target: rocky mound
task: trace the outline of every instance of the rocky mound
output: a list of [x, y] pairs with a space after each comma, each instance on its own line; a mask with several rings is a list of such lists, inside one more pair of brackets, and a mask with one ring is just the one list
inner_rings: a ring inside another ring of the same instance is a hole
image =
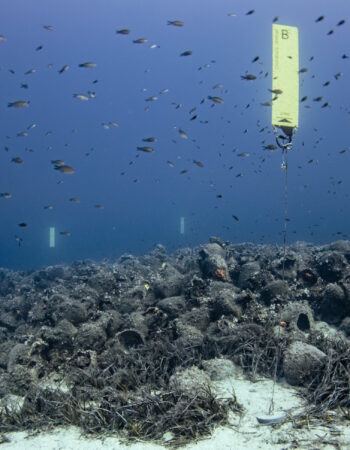
[[210, 378], [219, 376], [209, 361], [219, 358], [241, 365], [249, 376], [260, 374], [285, 378], [291, 384], [306, 387], [305, 396], [318, 408], [350, 407], [350, 391], [347, 374], [350, 370], [350, 242], [342, 241], [320, 247], [298, 242], [288, 248], [283, 271], [283, 250], [276, 246], [228, 243], [213, 237], [210, 243], [193, 249], [182, 249], [169, 256], [161, 245], [143, 257], [124, 255], [115, 263], [98, 263], [87, 261], [22, 273], [0, 270], [0, 431], [42, 427], [48, 425], [75, 424], [90, 432], [114, 431], [123, 432], [127, 438], [152, 438], [178, 444], [210, 432], [214, 424], [225, 423], [229, 411], [240, 412], [240, 406], [233, 400], [217, 400], [210, 390]]

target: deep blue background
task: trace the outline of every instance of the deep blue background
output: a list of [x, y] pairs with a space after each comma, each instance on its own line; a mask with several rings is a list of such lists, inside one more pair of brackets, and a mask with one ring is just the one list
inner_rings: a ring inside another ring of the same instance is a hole
[[[283, 197], [284, 174], [281, 170], [281, 153], [263, 151], [261, 142], [274, 143], [270, 121], [271, 110], [259, 104], [271, 99], [271, 26], [273, 17], [279, 16], [279, 23], [299, 27], [300, 67], [307, 66], [309, 71], [301, 76], [300, 97], [307, 95], [309, 100], [300, 106], [300, 124], [289, 159], [289, 207], [288, 242], [303, 240], [320, 243], [347, 237], [349, 221], [349, 173], [350, 151], [340, 155], [339, 150], [349, 147], [349, 59], [341, 59], [344, 53], [350, 55], [349, 0], [258, 0], [254, 1], [198, 0], [1, 0], [0, 31], [8, 39], [0, 45], [0, 192], [11, 192], [12, 199], [0, 198], [0, 267], [28, 268], [86, 258], [115, 258], [125, 252], [141, 254], [160, 242], [169, 249], [206, 242], [212, 234], [236, 242], [244, 241], [282, 243]], [[64, 175], [53, 170], [52, 159], [62, 159], [77, 170], [73, 175]], [[155, 153], [147, 154], [136, 151], [143, 137], [156, 136]], [[55, 250], [48, 247], [49, 226], [55, 226], [57, 231], [70, 230], [71, 237], [57, 236]], [[82, 103], [72, 97], [74, 93], [85, 93], [89, 90], [96, 91], [97, 98]], [[21, 99], [31, 100], [28, 109], [7, 108], [7, 102]], [[224, 103], [211, 108], [211, 102], [199, 103], [209, 95], [223, 96]], [[270, 73], [250, 82], [239, 79], [246, 72], [258, 74], [260, 70]], [[322, 109], [313, 99], [321, 94], [331, 107]], [[167, 20], [182, 19], [186, 25], [181, 28], [167, 26]], [[96, 69], [80, 69], [78, 63], [95, 61]], [[101, 123], [117, 120], [119, 127], [105, 130]], [[36, 124], [27, 137], [16, 137], [32, 123]], [[180, 216], [185, 216], [185, 236], [179, 234]], [[131, 34], [125, 37], [114, 32], [120, 28], [131, 28]], [[198, 120], [190, 121], [189, 109], [197, 107]], [[147, 44], [135, 45], [131, 40], [146, 37]], [[180, 138], [177, 128], [187, 131], [188, 141]], [[16, 155], [24, 159], [22, 166], [10, 161]], [[57, 71], [66, 63], [71, 68], [60, 76]], [[158, 101], [147, 103], [144, 99], [152, 95], [158, 96]], [[180, 53], [189, 48], [193, 56], [179, 57]], [[249, 151], [249, 158], [239, 158], [236, 153]], [[19, 248], [15, 235], [23, 237], [23, 245]], [[338, 20], [349, 19], [344, 26], [336, 27]], [[68, 200], [76, 196], [82, 200], [77, 205]], [[314, 23], [320, 14], [326, 15], [322, 23]], [[192, 160], [202, 160], [204, 168], [197, 167]], [[54, 31], [44, 30], [44, 24], [54, 25]], [[55, 206], [52, 211], [42, 209], [47, 203]], [[28, 222], [27, 229], [18, 228], [19, 222]], [[215, 83], [221, 83], [224, 89], [212, 90]], [[339, 70], [343, 74], [337, 82], [333, 77]], [[37, 70], [33, 75], [23, 75], [31, 68]], [[21, 83], [29, 83], [29, 90], [21, 89]], [[244, 15], [249, 9], [256, 9], [252, 16]], [[163, 87], [169, 89], [168, 94], [158, 94]], [[105, 205], [103, 211], [93, 206], [98, 203]], [[34, 50], [39, 44], [45, 46], [40, 52]], [[175, 168], [168, 167], [167, 160], [174, 162]], [[329, 87], [321, 86], [327, 80], [332, 81]], [[158, 44], [161, 48], [150, 49], [152, 43]], [[239, 216], [239, 222], [232, 220], [232, 214]], [[259, 63], [250, 63], [259, 54]], [[331, 28], [335, 34], [326, 36]], [[227, 16], [234, 11], [237, 17]]]

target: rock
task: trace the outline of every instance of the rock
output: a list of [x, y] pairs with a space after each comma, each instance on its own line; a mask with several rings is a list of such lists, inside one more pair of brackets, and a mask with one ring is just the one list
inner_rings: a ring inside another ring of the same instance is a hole
[[220, 292], [215, 298], [212, 302], [211, 316], [211, 320], [214, 321], [218, 319], [222, 316], [227, 316], [240, 317], [242, 313], [240, 306], [236, 302], [237, 298], [237, 294], [232, 289], [230, 290], [227, 289]]
[[206, 295], [208, 288], [208, 281], [201, 278], [196, 275], [194, 275], [189, 282], [186, 288], [186, 298], [189, 299], [194, 300], [194, 303], [199, 304], [202, 297]]
[[107, 341], [107, 336], [105, 331], [102, 325], [98, 323], [84, 323], [79, 329], [76, 338], [75, 345], [77, 348], [81, 348], [85, 350], [90, 350], [101, 351], [104, 347], [106, 339]]
[[225, 259], [226, 255], [225, 249], [220, 245], [216, 243], [212, 243], [204, 246], [199, 252], [200, 259], [199, 263], [202, 273], [205, 278], [212, 278], [217, 280], [226, 282], [230, 280], [228, 270], [227, 264]]
[[218, 245], [222, 248], [225, 249], [229, 243], [224, 241], [222, 238], [215, 236], [213, 236], [209, 238], [209, 240], [210, 244], [214, 244], [213, 243]]
[[165, 298], [178, 296], [182, 294], [184, 290], [184, 286], [185, 284], [183, 275], [179, 272], [173, 267], [167, 266], [163, 274], [164, 279], [156, 282], [152, 284], [152, 287], [156, 298], [161, 298], [161, 299]]
[[172, 320], [184, 313], [186, 309], [186, 302], [183, 296], [177, 296], [175, 297], [171, 297], [160, 300], [157, 304], [158, 307], [163, 311], [167, 313], [170, 320]]
[[145, 313], [144, 315], [141, 311], [137, 311], [130, 314], [128, 322], [129, 322], [127, 326], [138, 331], [142, 337], [147, 336], [148, 332], [147, 319], [146, 321]]
[[260, 275], [261, 269], [259, 262], [247, 262], [240, 267], [237, 283], [238, 286], [243, 289], [259, 287], [261, 279]]
[[49, 327], [45, 326], [41, 328], [39, 335], [42, 339], [48, 343], [51, 348], [66, 349], [71, 349], [73, 346], [73, 342], [76, 335], [78, 331], [76, 327], [72, 323], [65, 319], [63, 319], [54, 327]]
[[181, 315], [181, 321], [188, 324], [193, 326], [203, 332], [205, 332], [210, 322], [210, 312], [208, 307], [203, 306], [199, 308], [195, 307]]
[[319, 313], [322, 320], [328, 322], [326, 323], [335, 324], [340, 323], [345, 316], [347, 315], [349, 307], [344, 291], [340, 285], [333, 283], [331, 283], [326, 286], [319, 306]]
[[308, 286], [312, 286], [317, 283], [318, 279], [316, 272], [313, 269], [309, 268], [304, 268], [298, 272], [297, 276], [303, 281], [304, 285]]
[[300, 333], [308, 333], [313, 330], [314, 322], [313, 313], [310, 307], [307, 302], [293, 302], [287, 304], [283, 309], [280, 314], [281, 321], [283, 321], [287, 323], [286, 331], [296, 333], [300, 335]]
[[24, 344], [18, 343], [12, 347], [8, 355], [7, 370], [7, 372], [11, 373], [14, 368], [17, 364], [23, 364], [28, 355], [28, 349]]
[[346, 262], [345, 261], [344, 256], [339, 253], [333, 252], [328, 252], [321, 255], [317, 263], [317, 268], [320, 275], [326, 282], [331, 283], [338, 281], [343, 277], [343, 271], [346, 266]]
[[193, 396], [202, 391], [200, 390], [207, 390], [210, 383], [210, 379], [208, 375], [202, 370], [195, 366], [189, 368], [177, 370], [175, 374], [170, 377], [169, 384], [170, 389], [178, 389], [183, 392], [189, 395]]
[[116, 336], [122, 346], [127, 349], [131, 347], [137, 347], [144, 344], [144, 340], [143, 337], [140, 332], [134, 329], [128, 329], [122, 331], [118, 333], [117, 334]]
[[350, 252], [350, 241], [346, 240], [338, 240], [328, 245], [328, 249], [332, 251], [338, 251], [336, 252], [346, 253]]
[[1, 342], [0, 347], [0, 368], [5, 369], [7, 369], [9, 354], [11, 350], [17, 343], [16, 341], [11, 340], [8, 340], [4, 341], [0, 341]]
[[11, 330], [15, 330], [16, 328], [19, 324], [16, 319], [15, 314], [11, 311], [9, 312], [4, 312], [0, 313], [0, 326], [6, 327], [7, 329]]
[[347, 337], [350, 337], [350, 317], [347, 317], [343, 319], [340, 325], [339, 329], [344, 332]]
[[326, 361], [327, 357], [325, 353], [313, 346], [299, 341], [294, 341], [284, 354], [283, 365], [284, 374], [287, 382], [294, 386], [304, 386], [311, 382], [316, 373], [322, 370]]
[[66, 299], [62, 302], [61, 302], [54, 306], [54, 309], [52, 313], [52, 317], [55, 323], [57, 323], [62, 320], [66, 320], [70, 322], [75, 326], [86, 321], [88, 316], [86, 308], [80, 301], [72, 299]]
[[314, 324], [314, 331], [320, 334], [323, 338], [324, 339], [326, 339], [331, 342], [335, 343], [339, 341], [339, 340], [343, 342], [344, 338], [343, 334], [334, 327], [325, 322], [321, 321], [315, 321]]
[[235, 364], [230, 360], [225, 358], [214, 358], [210, 360], [202, 361], [202, 365], [205, 371], [208, 375], [212, 381], [221, 381], [226, 379], [230, 377], [234, 377], [236, 379], [243, 377], [243, 369], [239, 366]]
[[107, 334], [107, 337], [110, 338], [114, 336], [124, 325], [124, 322], [122, 317], [118, 312], [113, 310], [109, 310], [102, 313], [99, 319], [99, 322], [103, 327]]
[[180, 319], [175, 319], [176, 334], [178, 335], [176, 342], [182, 346], [186, 348], [195, 347], [201, 347], [203, 343], [204, 337], [202, 332], [193, 326], [183, 323]]
[[280, 280], [276, 280], [266, 285], [261, 291], [261, 298], [265, 304], [269, 305], [272, 303], [280, 302], [285, 303], [289, 300], [289, 289], [288, 284], [284, 281]]

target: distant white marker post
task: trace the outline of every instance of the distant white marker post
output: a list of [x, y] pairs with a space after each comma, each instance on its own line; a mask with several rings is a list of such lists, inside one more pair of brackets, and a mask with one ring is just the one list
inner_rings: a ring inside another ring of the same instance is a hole
[[50, 227], [49, 234], [49, 246], [50, 248], [54, 248], [55, 246], [55, 229], [54, 227]]

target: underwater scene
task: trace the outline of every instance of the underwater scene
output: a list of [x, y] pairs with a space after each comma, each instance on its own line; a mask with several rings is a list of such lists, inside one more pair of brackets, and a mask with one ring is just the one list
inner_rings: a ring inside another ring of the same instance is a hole
[[350, 101], [350, 4], [348, 0], [84, 0], [0, 0], [0, 444], [3, 449], [168, 449], [350, 449], [350, 175]]

